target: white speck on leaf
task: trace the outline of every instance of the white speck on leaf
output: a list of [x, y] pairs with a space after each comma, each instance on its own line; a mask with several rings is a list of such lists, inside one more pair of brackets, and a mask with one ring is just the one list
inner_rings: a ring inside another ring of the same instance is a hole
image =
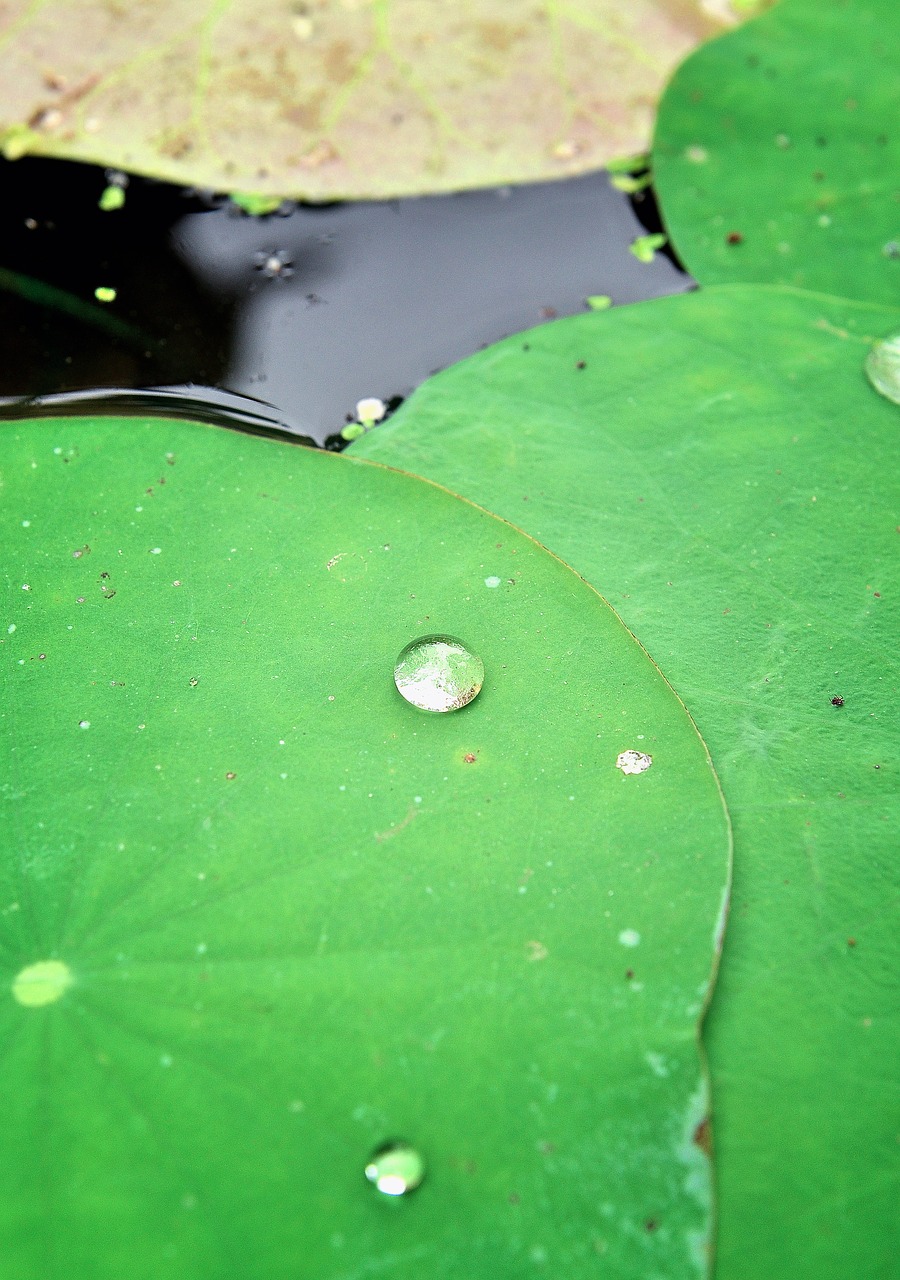
[[631, 749], [618, 754], [615, 767], [621, 770], [624, 775], [639, 774], [647, 771], [652, 766], [652, 758], [649, 754]]

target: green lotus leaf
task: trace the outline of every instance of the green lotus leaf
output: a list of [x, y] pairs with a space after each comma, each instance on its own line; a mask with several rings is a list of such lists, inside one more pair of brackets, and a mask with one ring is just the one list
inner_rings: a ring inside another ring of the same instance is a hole
[[[710, 1226], [707, 1095], [695, 1034], [716, 963], [729, 870], [729, 824], [707, 753], [681, 703], [611, 609], [575, 574], [523, 533], [437, 487], [370, 463], [185, 422], [81, 418], [7, 423], [0, 444], [6, 612], [2, 629], [3, 836], [0, 863], [0, 1030], [4, 1133], [0, 1163], [0, 1275], [5, 1280], [287, 1280], [364, 1275], [515, 1278], [532, 1271], [586, 1280], [608, 1265], [623, 1275], [703, 1276]], [[394, 687], [395, 662], [410, 641], [428, 634], [456, 636], [484, 664], [483, 686], [468, 706], [442, 715], [416, 709]]]
[[890, 588], [896, 559], [900, 448], [896, 407], [870, 387], [863, 366], [876, 338], [898, 330], [898, 311], [779, 287], [735, 285], [559, 321], [494, 346], [428, 381], [387, 423], [352, 446], [352, 452], [426, 474], [517, 522], [568, 561], [606, 595], [682, 696], [710, 747], [735, 826], [735, 883], [731, 922], [708, 1028], [719, 1190], [718, 1280], [846, 1280], [848, 1266], [859, 1276], [887, 1276], [892, 1266], [894, 1112], [889, 1088], [899, 1046], [891, 1008], [897, 944], [888, 903], [896, 893], [897, 593]]
[[900, 296], [900, 222], [898, 218], [900, 139], [896, 126], [897, 12], [895, 0], [854, 0], [824, 4], [811, 0], [783, 0], [777, 7], [739, 29], [707, 44], [679, 67], [660, 104], [653, 153], [654, 172], [668, 231], [687, 269], [704, 284], [742, 281], [780, 283], [894, 304]]

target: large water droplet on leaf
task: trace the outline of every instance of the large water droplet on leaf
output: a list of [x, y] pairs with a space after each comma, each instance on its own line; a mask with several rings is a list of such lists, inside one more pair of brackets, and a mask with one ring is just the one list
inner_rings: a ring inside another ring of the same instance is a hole
[[399, 692], [412, 705], [429, 712], [446, 712], [456, 710], [470, 703], [481, 690], [484, 678], [484, 665], [481, 659], [470, 651], [461, 641], [446, 635], [429, 635], [414, 640], [401, 651], [394, 670], [394, 679]]
[[422, 1156], [414, 1147], [402, 1142], [392, 1142], [378, 1149], [372, 1156], [365, 1169], [366, 1178], [382, 1193], [389, 1196], [402, 1196], [416, 1189], [421, 1183], [425, 1174], [425, 1164]]
[[865, 361], [865, 370], [871, 384], [880, 394], [900, 405], [900, 332], [874, 344]]

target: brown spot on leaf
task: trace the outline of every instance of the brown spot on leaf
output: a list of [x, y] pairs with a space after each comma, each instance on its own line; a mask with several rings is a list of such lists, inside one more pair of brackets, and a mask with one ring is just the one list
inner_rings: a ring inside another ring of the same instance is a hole
[[283, 119], [304, 130], [315, 131], [320, 127], [322, 110], [322, 98], [320, 96], [294, 103], [283, 110], [281, 114]]
[[157, 144], [157, 149], [162, 156], [175, 160], [182, 159], [192, 151], [194, 143], [186, 133], [177, 133], [161, 138]]
[[696, 1127], [693, 1136], [693, 1141], [704, 1153], [707, 1157], [711, 1157], [712, 1153], [711, 1125], [709, 1116], [704, 1116]]
[[326, 74], [333, 84], [344, 84], [353, 77], [356, 63], [353, 54], [353, 45], [347, 40], [336, 40], [325, 52], [324, 59]]
[[481, 44], [499, 53], [504, 53], [510, 49], [515, 42], [523, 37], [524, 33], [522, 28], [512, 26], [505, 23], [494, 21], [485, 21], [477, 24], [476, 31]]

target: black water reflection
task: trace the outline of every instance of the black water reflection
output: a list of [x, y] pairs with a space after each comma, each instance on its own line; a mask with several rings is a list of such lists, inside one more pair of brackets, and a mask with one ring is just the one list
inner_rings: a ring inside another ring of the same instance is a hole
[[[628, 244], [645, 231], [631, 204], [601, 172], [562, 182], [387, 202], [288, 207], [280, 214], [251, 218], [227, 201], [142, 179], [130, 180], [124, 209], [103, 213], [97, 203], [106, 182], [102, 169], [28, 158], [0, 164], [0, 315], [7, 355], [0, 365], [0, 396], [28, 398], [96, 388], [116, 388], [108, 409], [125, 408], [124, 390], [164, 386], [198, 406], [216, 399], [252, 430], [253, 419], [321, 441], [338, 432], [359, 399], [404, 397], [428, 375], [493, 341], [553, 317], [583, 312], [587, 295], [606, 294], [619, 303], [684, 291], [691, 283], [664, 255], [645, 265], [628, 252]], [[116, 289], [113, 304], [95, 301], [97, 286]], [[71, 411], [103, 404], [76, 397]], [[258, 402], [240, 410], [241, 396]]]

